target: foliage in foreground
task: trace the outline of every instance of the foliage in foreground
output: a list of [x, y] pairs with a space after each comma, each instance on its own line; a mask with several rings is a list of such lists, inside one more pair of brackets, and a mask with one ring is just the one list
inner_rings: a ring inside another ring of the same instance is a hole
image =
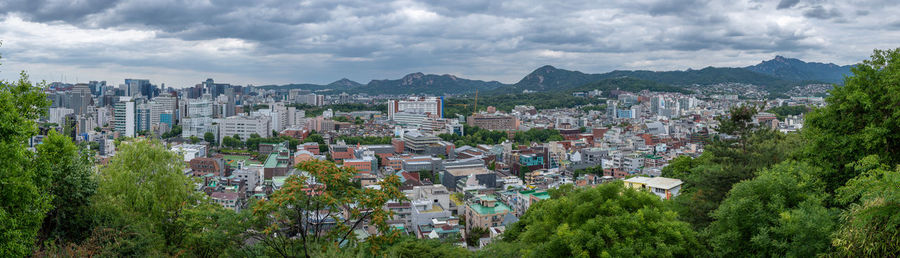
[[620, 182], [599, 185], [595, 188], [584, 188], [575, 190], [557, 199], [545, 200], [534, 205], [519, 221], [506, 230], [503, 236], [504, 241], [518, 244], [520, 249], [519, 254], [526, 257], [582, 257], [673, 256], [701, 255], [702, 248], [696, 233], [689, 224], [677, 220], [677, 214], [666, 207], [659, 197], [651, 193], [627, 188]]

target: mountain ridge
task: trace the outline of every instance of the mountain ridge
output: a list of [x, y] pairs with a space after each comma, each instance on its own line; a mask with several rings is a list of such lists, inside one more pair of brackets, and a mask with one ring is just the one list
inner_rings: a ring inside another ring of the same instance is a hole
[[741, 83], [759, 85], [773, 92], [784, 92], [798, 85], [816, 83], [840, 83], [850, 70], [851, 65], [841, 66], [831, 63], [805, 62], [801, 60], [777, 55], [773, 59], [763, 61], [756, 65], [744, 67], [715, 67], [709, 66], [698, 70], [694, 69], [667, 71], [633, 70], [616, 70], [604, 73], [585, 73], [580, 71], [562, 69], [549, 65], [540, 66], [513, 84], [506, 84], [496, 81], [488, 81], [467, 79], [449, 74], [427, 74], [420, 72], [409, 73], [398, 79], [376, 79], [363, 84], [344, 78], [326, 85], [310, 84], [269, 85], [257, 87], [264, 89], [284, 90], [289, 89], [328, 90], [336, 92], [379, 94], [463, 94], [481, 91], [487, 94], [500, 94], [532, 91], [539, 92], [566, 90], [607, 79], [618, 78], [634, 78], [671, 86], [705, 85], [723, 83]]

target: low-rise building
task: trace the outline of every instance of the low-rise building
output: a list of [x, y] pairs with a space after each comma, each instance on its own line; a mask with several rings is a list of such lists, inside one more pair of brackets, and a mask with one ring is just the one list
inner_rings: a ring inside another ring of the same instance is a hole
[[682, 183], [680, 179], [667, 178], [663, 177], [654, 177], [652, 178], [639, 176], [637, 177], [629, 178], [624, 180], [624, 186], [636, 189], [646, 189], [663, 199], [670, 199], [678, 195], [680, 191]]
[[487, 229], [493, 227], [502, 226], [504, 218], [511, 210], [508, 206], [498, 201], [495, 197], [486, 195], [478, 195], [480, 196], [473, 197], [467, 205], [466, 216], [466, 231], [469, 231], [476, 227]]

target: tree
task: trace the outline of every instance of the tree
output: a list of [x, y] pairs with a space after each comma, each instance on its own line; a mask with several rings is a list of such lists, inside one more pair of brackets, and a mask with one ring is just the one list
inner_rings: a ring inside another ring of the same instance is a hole
[[243, 144], [240, 139], [231, 137], [232, 136], [225, 136], [222, 140], [222, 145], [226, 147], [233, 148], [238, 149], [236, 148], [240, 148], [244, 145]]
[[192, 180], [183, 174], [184, 163], [181, 156], [164, 148], [160, 143], [144, 140], [123, 142], [118, 152], [99, 173], [99, 188], [92, 201], [92, 209], [97, 212], [99, 227], [121, 231], [128, 237], [118, 240], [122, 244], [114, 252], [124, 256], [158, 256], [178, 246], [181, 242], [185, 229], [181, 219], [186, 209], [200, 203], [201, 199], [197, 192], [193, 191], [194, 185]]
[[579, 177], [580, 175], [591, 174], [602, 176], [604, 171], [603, 172], [603, 168], [600, 164], [596, 166], [590, 167], [582, 169], [575, 170], [574, 173], [574, 177]]
[[389, 248], [386, 253], [388, 257], [467, 257], [472, 256], [470, 252], [464, 248], [439, 241], [440, 240], [424, 239], [419, 239], [412, 237], [402, 237]]
[[52, 207], [44, 219], [39, 240], [54, 240], [58, 239], [62, 241], [77, 242], [87, 237], [92, 227], [92, 215], [90, 210], [91, 198], [97, 189], [97, 183], [93, 177], [92, 162], [87, 154], [88, 150], [79, 148], [67, 137], [51, 130], [45, 138], [42, 144], [38, 145], [36, 149], [37, 155], [36, 163], [40, 165], [40, 169], [49, 172], [49, 194], [53, 196]]
[[555, 199], [544, 200], [532, 205], [528, 212], [517, 222], [508, 227], [501, 241], [519, 243], [521, 256], [536, 257], [573, 257], [690, 256], [702, 256], [702, 250], [696, 234], [689, 224], [676, 220], [676, 213], [668, 209], [659, 197], [648, 192], [627, 188], [620, 181], [600, 185], [594, 188], [581, 188]]
[[682, 179], [687, 177], [690, 173], [693, 168], [700, 164], [700, 162], [695, 160], [689, 156], [678, 156], [670, 161], [666, 166], [662, 168], [661, 175], [662, 177], [675, 178]]
[[245, 212], [239, 213], [224, 208], [220, 205], [207, 202], [204, 202], [196, 206], [186, 209], [178, 219], [178, 224], [184, 227], [184, 236], [179, 249], [183, 250], [192, 256], [199, 257], [238, 256], [239, 249], [243, 244], [243, 234], [246, 230], [245, 219], [247, 215]]
[[212, 145], [217, 145], [217, 140], [216, 142], [215, 135], [211, 132], [205, 132], [204, 135], [203, 139], [208, 143], [209, 143]]
[[479, 244], [479, 239], [490, 233], [489, 232], [488, 229], [483, 228], [479, 227], [472, 227], [466, 234], [465, 241], [468, 246], [478, 246]]
[[712, 142], [706, 146], [703, 154], [692, 162], [690, 171], [681, 173], [686, 175], [682, 179], [684, 183], [682, 191], [675, 199], [675, 208], [679, 213], [682, 220], [689, 222], [699, 229], [706, 227], [713, 220], [710, 216], [712, 211], [716, 209], [735, 183], [753, 178], [757, 171], [792, 158], [798, 147], [802, 145], [801, 139], [795, 134], [788, 135], [766, 128], [757, 128], [752, 124], [753, 108], [744, 106], [739, 106], [731, 110], [735, 115], [720, 118], [722, 126], [720, 130], [723, 134], [713, 138]]
[[200, 142], [202, 140], [199, 137], [195, 136], [191, 136], [190, 135], [189, 140], [191, 143], [192, 144], [196, 144]]
[[[372, 253], [384, 252], [387, 244], [392, 242], [399, 236], [399, 232], [391, 229], [387, 222], [393, 214], [383, 208], [388, 201], [405, 199], [405, 195], [399, 190], [400, 182], [396, 176], [392, 175], [379, 182], [380, 189], [354, 187], [353, 178], [356, 174], [354, 169], [347, 167], [338, 167], [332, 162], [314, 160], [299, 164], [296, 168], [309, 172], [309, 176], [291, 176], [287, 178], [282, 188], [271, 195], [269, 199], [258, 202], [253, 208], [253, 229], [260, 234], [253, 235], [275, 255], [285, 257], [312, 256], [318, 247], [335, 248], [340, 244], [350, 247], [355, 246], [355, 230], [360, 229], [364, 222], [377, 229], [381, 234], [369, 236], [366, 241]], [[327, 221], [334, 221], [332, 226], [323, 226]]]
[[22, 72], [18, 81], [13, 83], [0, 81], [0, 257], [23, 257], [31, 253], [35, 238], [46, 213], [50, 208], [51, 197], [45, 190], [49, 176], [47, 171], [38, 170], [33, 162], [33, 153], [27, 149], [25, 144], [29, 138], [37, 133], [35, 120], [46, 114], [46, 108], [50, 106], [49, 101], [40, 88], [32, 86], [26, 73]]
[[853, 75], [845, 79], [843, 86], [836, 86], [825, 100], [828, 104], [822, 108], [815, 109], [807, 115], [802, 134], [808, 142], [805, 153], [824, 168], [821, 176], [825, 179], [827, 190], [832, 192], [860, 173], [848, 165], [870, 155], [877, 154], [884, 164], [894, 165], [900, 163], [900, 116], [897, 115], [900, 110], [900, 72], [900, 49], [892, 50], [875, 50], [870, 60], [866, 60], [851, 69]]
[[840, 256], [855, 257], [896, 257], [900, 255], [900, 200], [900, 167], [891, 168], [881, 162], [877, 156], [871, 155], [854, 164], [854, 168], [860, 175], [848, 181], [846, 185], [838, 189], [837, 193], [838, 201], [842, 204], [850, 207], [842, 213], [840, 228], [835, 234], [832, 242]]
[[182, 127], [179, 125], [174, 125], [170, 131], [166, 132], [161, 135], [161, 138], [166, 139], [178, 136], [182, 134]]
[[746, 254], [760, 254], [765, 256], [790, 257], [808, 257], [828, 251], [830, 247], [830, 235], [836, 227], [838, 210], [824, 207], [825, 196], [823, 185], [814, 176], [817, 169], [804, 163], [784, 162], [763, 171], [756, 178], [735, 184], [725, 199], [713, 214], [714, 221], [707, 230], [710, 244], [716, 256], [725, 257]]

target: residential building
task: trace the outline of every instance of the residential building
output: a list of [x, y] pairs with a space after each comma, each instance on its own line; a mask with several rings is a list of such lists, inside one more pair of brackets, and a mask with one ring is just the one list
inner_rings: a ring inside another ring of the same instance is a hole
[[467, 204], [467, 208], [465, 213], [466, 223], [466, 230], [467, 232], [476, 227], [487, 229], [491, 227], [495, 227], [502, 226], [504, 218], [511, 210], [507, 205], [497, 201], [497, 200], [494, 196], [486, 195], [480, 195], [472, 198]]
[[678, 195], [681, 189], [682, 181], [679, 179], [660, 177], [651, 177], [653, 178], [639, 176], [637, 177], [629, 178], [624, 180], [624, 186], [637, 189], [646, 189], [663, 199], [671, 199]]

